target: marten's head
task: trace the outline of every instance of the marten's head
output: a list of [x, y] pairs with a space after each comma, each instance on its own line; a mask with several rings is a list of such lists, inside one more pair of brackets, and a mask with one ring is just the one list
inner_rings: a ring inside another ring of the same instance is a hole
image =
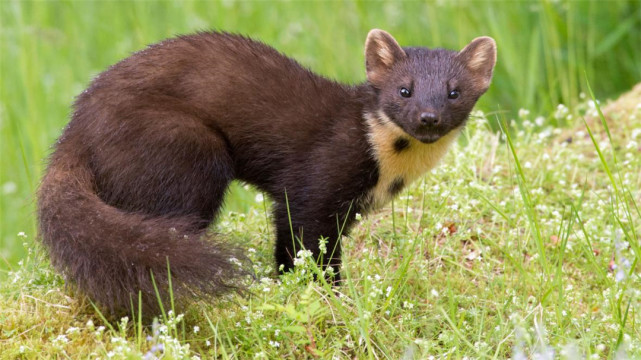
[[496, 43], [491, 37], [477, 37], [459, 52], [440, 49], [432, 49], [413, 47], [401, 48], [394, 38], [383, 30], [374, 29], [369, 32], [365, 46], [367, 76], [368, 82], [377, 95], [376, 115], [380, 121], [392, 121], [411, 136], [424, 143], [433, 143], [454, 129], [460, 128], [465, 122], [476, 101], [489, 88], [496, 59]]

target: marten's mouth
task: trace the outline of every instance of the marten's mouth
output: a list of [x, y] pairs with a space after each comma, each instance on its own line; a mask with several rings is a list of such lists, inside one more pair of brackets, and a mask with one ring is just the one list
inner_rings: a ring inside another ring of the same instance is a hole
[[431, 129], [417, 128], [411, 135], [421, 142], [427, 144], [431, 144], [436, 142], [448, 133], [449, 133], [451, 129]]
[[421, 142], [426, 144], [430, 144], [434, 143], [443, 137], [443, 135], [439, 134], [426, 134], [428, 135], [419, 136], [415, 136], [415, 138]]
[[448, 124], [442, 124], [441, 126], [435, 127], [429, 127], [419, 126], [411, 130], [411, 132], [406, 130], [406, 132], [422, 143], [427, 144], [431, 144], [435, 143], [452, 132], [452, 131], [456, 131], [462, 128], [463, 124], [456, 125]]

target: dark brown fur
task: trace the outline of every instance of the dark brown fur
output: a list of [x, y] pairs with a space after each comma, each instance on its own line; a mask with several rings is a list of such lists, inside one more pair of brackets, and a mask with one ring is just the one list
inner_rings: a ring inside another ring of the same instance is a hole
[[[276, 231], [276, 261], [289, 270], [301, 240], [306, 248], [319, 255], [318, 237], [327, 236], [330, 256], [323, 263], [338, 266], [340, 262], [339, 232], [346, 234], [354, 221], [354, 213], [366, 211], [371, 201], [370, 191], [380, 178], [378, 160], [368, 139], [369, 128], [362, 115], [382, 108], [396, 122], [425, 106], [381, 100], [398, 90], [394, 79], [423, 77], [422, 72], [440, 68], [425, 49], [406, 49], [412, 61], [392, 70], [387, 78], [352, 87], [321, 78], [266, 45], [235, 35], [216, 33], [201, 33], [168, 40], [132, 55], [104, 72], [77, 99], [72, 119], [56, 145], [38, 194], [38, 212], [41, 237], [51, 256], [52, 263], [90, 297], [114, 311], [127, 309], [140, 290], [146, 307], [156, 308], [155, 290], [150, 277], [151, 272], [165, 300], [169, 265], [176, 295], [210, 296], [235, 288], [245, 272], [229, 259], [242, 259], [242, 254], [207, 236], [207, 226], [215, 219], [230, 181], [237, 179], [254, 185], [273, 197]], [[474, 93], [454, 116], [457, 122], [463, 122], [482, 90]], [[404, 184], [402, 177], [390, 191], [397, 193]], [[458, 53], [441, 50], [446, 56], [448, 63]], [[397, 144], [399, 151], [408, 151], [409, 144]], [[291, 216], [291, 234], [286, 198]], [[368, 64], [368, 76], [375, 65]], [[413, 84], [425, 84], [417, 78]]]

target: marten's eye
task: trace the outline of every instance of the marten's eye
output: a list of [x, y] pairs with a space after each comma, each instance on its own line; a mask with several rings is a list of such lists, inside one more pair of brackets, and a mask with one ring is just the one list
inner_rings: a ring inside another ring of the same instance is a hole
[[411, 95], [411, 91], [404, 87], [400, 89], [400, 94], [402, 97], [409, 98]]
[[458, 98], [460, 94], [458, 90], [451, 90], [448, 95], [448, 99], [456, 99]]

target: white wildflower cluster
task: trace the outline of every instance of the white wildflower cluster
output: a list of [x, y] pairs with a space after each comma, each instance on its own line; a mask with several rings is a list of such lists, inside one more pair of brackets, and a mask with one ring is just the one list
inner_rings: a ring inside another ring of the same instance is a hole
[[242, 267], [243, 265], [241, 261], [235, 257], [231, 257], [227, 260], [231, 263], [239, 267]]
[[112, 359], [121, 359], [128, 358], [134, 356], [139, 355], [139, 351], [131, 347], [129, 343], [125, 337], [118, 336], [110, 337], [110, 344], [113, 349], [107, 352], [107, 358]]
[[59, 350], [63, 349], [64, 345], [65, 345], [70, 342], [69, 341], [68, 337], [66, 335], [60, 334], [62, 335], [58, 335], [51, 340], [52, 345], [56, 348], [61, 349]]
[[336, 271], [334, 267], [332, 266], [327, 266], [323, 272], [324, 277], [326, 275], [330, 277], [334, 276], [336, 273]]
[[319, 249], [321, 254], [326, 254], [327, 252], [327, 247], [328, 239], [325, 237], [320, 237], [319, 242]]
[[625, 149], [630, 150], [635, 150], [639, 148], [639, 144], [638, 142], [634, 140], [630, 140], [628, 143], [627, 145], [626, 143]]
[[529, 118], [530, 111], [526, 109], [521, 108], [518, 112], [518, 116], [519, 118], [524, 120]]
[[313, 253], [309, 250], [304, 249], [298, 251], [294, 260], [294, 265], [297, 266], [302, 266], [306, 263], [308, 259], [312, 258]]
[[568, 107], [562, 104], [559, 104], [556, 109], [554, 116], [555, 119], [560, 121], [561, 120], [569, 120], [571, 115], [569, 110]]
[[268, 277], [262, 277], [259, 282], [261, 289], [262, 292], [267, 293], [271, 291], [272, 287], [274, 284], [274, 280]]
[[[384, 292], [383, 287], [383, 278], [378, 274], [373, 275], [375, 276], [369, 275], [366, 276], [366, 281], [367, 279], [369, 287], [368, 296], [371, 301], [372, 300], [376, 299], [383, 295]], [[388, 287], [388, 292], [392, 290]]]
[[599, 101], [597, 100], [595, 104], [595, 101], [593, 100], [588, 100], [587, 104], [587, 108], [586, 115], [590, 117], [598, 117], [599, 115], [599, 113], [596, 105], [600, 105]]
[[[191, 354], [189, 343], [183, 343], [170, 334], [178, 334], [178, 325], [182, 322], [184, 315], [182, 314], [175, 315], [173, 311], [169, 310], [167, 314], [167, 318], [165, 323], [154, 321], [152, 328], [152, 336], [147, 336], [147, 345], [150, 349], [142, 356], [146, 360], [168, 358], [181, 359], [191, 358], [192, 359], [199, 359], [199, 356]], [[200, 329], [195, 326], [194, 331], [196, 334]]]

